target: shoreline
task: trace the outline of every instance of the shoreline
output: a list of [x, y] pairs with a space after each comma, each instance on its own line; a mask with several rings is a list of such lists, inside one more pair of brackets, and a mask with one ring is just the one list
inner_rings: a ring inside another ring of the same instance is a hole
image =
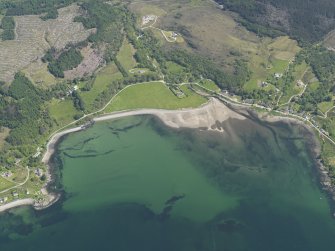
[[[265, 121], [272, 123], [281, 122], [298, 125], [305, 129], [308, 135], [306, 138], [306, 143], [312, 157], [318, 177], [318, 180], [320, 189], [326, 192], [332, 205], [331, 204], [332, 210], [332, 216], [335, 217], [335, 188], [332, 184], [331, 179], [329, 176], [329, 172], [322, 162], [320, 157], [322, 149], [321, 146], [320, 141], [317, 136], [317, 132], [313, 128], [306, 124], [304, 122], [294, 118], [281, 116], [275, 116], [271, 115], [271, 116], [265, 115], [267, 116], [260, 116], [259, 118]], [[257, 114], [260, 115], [262, 114]]]
[[35, 203], [35, 201], [36, 200], [27, 198], [28, 199], [22, 199], [16, 200], [6, 204], [0, 206], [0, 213], [8, 210], [14, 208], [24, 206], [33, 206]]
[[[193, 128], [207, 127], [208, 129], [218, 121], [220, 122], [232, 117], [242, 119], [246, 119], [241, 115], [237, 114], [221, 102], [213, 98], [208, 101], [208, 102], [197, 108], [188, 108], [176, 110], [154, 109], [147, 108], [134, 110], [129, 110], [111, 113], [98, 116], [92, 119], [93, 122], [98, 122], [122, 118], [131, 116], [150, 115], [158, 117], [166, 125], [173, 128], [178, 128], [182, 127]], [[52, 136], [46, 146], [46, 151], [42, 159], [42, 163], [49, 165], [49, 162], [52, 156], [55, 152], [55, 147], [60, 139], [64, 136], [71, 133], [81, 131], [86, 129], [84, 125], [64, 130]], [[210, 113], [216, 113], [212, 117]]]
[[[335, 202], [335, 190], [330, 181], [329, 175], [319, 158], [321, 151], [320, 143], [313, 129], [298, 119], [288, 117], [265, 114], [257, 112], [249, 108], [243, 107], [228, 106], [217, 99], [211, 98], [208, 102], [197, 108], [187, 108], [175, 110], [155, 109], [144, 109], [130, 110], [115, 112], [98, 116], [92, 119], [93, 122], [98, 122], [122, 118], [131, 116], [146, 115], [151, 115], [157, 117], [167, 126], [173, 128], [190, 128], [194, 129], [201, 128], [210, 131], [224, 132], [221, 127], [217, 127], [217, 122], [222, 122], [230, 118], [243, 120], [249, 117], [270, 123], [274, 123], [279, 122], [298, 125], [305, 129], [309, 135], [306, 139], [306, 143], [313, 159], [318, 176], [321, 189], [327, 192], [331, 200]], [[57, 133], [52, 136], [46, 145], [46, 150], [42, 158], [41, 162], [47, 166], [47, 181], [46, 185], [43, 189], [43, 193], [50, 198], [42, 203], [38, 202], [33, 199], [20, 199], [0, 206], [0, 212], [2, 212], [17, 207], [31, 205], [37, 210], [45, 209], [58, 201], [61, 195], [57, 193], [52, 193], [48, 191], [48, 186], [52, 181], [51, 175], [52, 171], [51, 158], [55, 154], [59, 141], [65, 136], [71, 133], [82, 131], [88, 128], [85, 124], [74, 128], [67, 129]]]

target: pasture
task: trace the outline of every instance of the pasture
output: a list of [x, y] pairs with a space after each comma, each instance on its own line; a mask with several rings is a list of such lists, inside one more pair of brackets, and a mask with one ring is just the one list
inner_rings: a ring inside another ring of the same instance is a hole
[[[100, 93], [107, 89], [108, 85], [113, 81], [115, 80], [122, 79], [122, 75], [118, 70], [115, 64], [111, 63], [103, 68], [98, 72], [94, 81], [93, 86], [91, 90], [86, 92], [82, 91], [80, 94], [83, 99], [85, 104], [88, 111], [94, 111], [93, 103]], [[79, 85], [81, 87], [86, 84], [84, 82]]]
[[117, 58], [118, 60], [125, 69], [125, 70], [129, 71], [131, 69], [135, 68], [137, 63], [135, 59], [134, 58], [135, 50], [131, 44], [129, 43], [127, 39], [126, 38], [123, 42], [123, 43], [118, 54], [117, 53]]
[[54, 99], [50, 102], [50, 103], [48, 107], [50, 115], [53, 119], [57, 122], [58, 126], [63, 126], [73, 121], [74, 120], [73, 116], [80, 112], [74, 108], [72, 99], [68, 98], [64, 100]]
[[206, 102], [207, 100], [191, 91], [185, 86], [180, 87], [187, 97], [180, 98], [174, 95], [166, 85], [160, 82], [155, 82], [153, 83], [147, 83], [135, 85], [129, 87], [120, 93], [115, 97], [113, 101], [107, 108], [104, 112], [110, 112], [126, 110], [131, 109], [148, 108], [167, 109], [171, 109], [190, 108], [197, 107]]

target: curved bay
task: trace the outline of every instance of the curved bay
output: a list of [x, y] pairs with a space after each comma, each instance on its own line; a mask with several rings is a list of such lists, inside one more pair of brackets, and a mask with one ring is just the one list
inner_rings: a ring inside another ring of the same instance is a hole
[[320, 191], [312, 162], [300, 128], [279, 124], [261, 124], [252, 120], [239, 121], [231, 119], [223, 123], [224, 133], [185, 129], [175, 130], [166, 127], [156, 118], [141, 116], [99, 123], [84, 131], [68, 135], [59, 146], [58, 156], [62, 161], [62, 185], [66, 195], [63, 200], [40, 213], [28, 208], [20, 208], [0, 215], [0, 250], [96, 250], [186, 250], [249, 250], [253, 251], [266, 250], [304, 251], [309, 250], [330, 250], [335, 244], [335, 223], [330, 214], [330, 208], [325, 194]]

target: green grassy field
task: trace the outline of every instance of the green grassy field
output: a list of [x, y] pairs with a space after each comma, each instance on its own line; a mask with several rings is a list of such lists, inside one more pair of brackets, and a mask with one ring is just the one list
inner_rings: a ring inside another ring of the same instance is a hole
[[334, 102], [332, 101], [328, 102], [323, 102], [318, 104], [318, 108], [322, 113], [326, 113], [328, 110], [334, 106]]
[[264, 39], [259, 45], [256, 51], [251, 51], [249, 55], [249, 66], [252, 73], [251, 78], [245, 85], [244, 88], [246, 91], [250, 91], [261, 88], [260, 85], [261, 82], [273, 78], [275, 73], [279, 73], [284, 74], [288, 67], [291, 60], [300, 49], [297, 45], [296, 41], [292, 40], [285, 36], [286, 37], [279, 37], [273, 40], [269, 39]]
[[275, 38], [269, 45], [269, 49], [273, 52], [272, 55], [276, 58], [281, 60], [288, 61], [292, 59], [300, 50], [300, 49], [297, 42], [293, 40], [286, 36], [282, 36], [282, 37]]
[[56, 120], [60, 127], [61, 126], [69, 123], [72, 121], [75, 114], [79, 113], [75, 108], [71, 99], [67, 99], [63, 100], [53, 99], [49, 105], [49, 109], [50, 115], [52, 118]]
[[180, 65], [170, 61], [169, 60], [166, 64], [168, 71], [172, 73], [180, 73], [184, 71], [184, 67], [180, 66]]
[[1, 177], [0, 178], [0, 191], [7, 189], [14, 186], [15, 184], [11, 182], [10, 182], [5, 179]]
[[124, 68], [128, 71], [131, 69], [133, 69], [136, 65], [137, 64], [135, 59], [134, 58], [135, 49], [133, 47], [128, 41], [128, 40], [125, 39], [119, 52], [117, 56], [118, 61], [119, 61]]
[[5, 143], [5, 140], [8, 135], [9, 135], [10, 129], [5, 127], [2, 127], [0, 131], [0, 150], [2, 149]]
[[104, 112], [109, 112], [140, 108], [148, 108], [169, 109], [173, 109], [188, 108], [197, 107], [206, 102], [207, 100], [191, 91], [185, 86], [181, 87], [182, 91], [186, 94], [186, 98], [179, 98], [174, 95], [163, 83], [158, 82], [154, 83], [148, 83], [132, 86], [126, 89], [115, 97], [114, 101], [107, 108]]
[[293, 75], [295, 79], [296, 80], [300, 80], [298, 79], [303, 80], [304, 78], [304, 76], [308, 70], [308, 66], [305, 61], [301, 64], [296, 66], [294, 72], [293, 71]]
[[260, 55], [258, 55], [253, 58], [250, 64], [250, 68], [252, 72], [252, 75], [250, 80], [245, 84], [244, 88], [246, 91], [250, 91], [261, 88], [260, 85], [261, 82], [273, 77], [275, 73], [279, 73], [283, 74], [286, 70], [289, 64], [289, 61], [282, 60], [273, 58], [267, 60], [264, 58], [259, 58]]
[[52, 86], [50, 85], [54, 85], [57, 83], [57, 79], [48, 71], [46, 63], [37, 62], [33, 62], [27, 67], [22, 71], [30, 78], [30, 80], [38, 86], [44, 88]]
[[213, 81], [209, 80], [203, 80], [198, 84], [200, 85], [207, 89], [208, 89], [215, 92], [220, 92], [220, 89]]
[[[162, 34], [163, 32], [162, 36], [166, 35], [165, 36], [169, 41], [167, 42], [177, 43], [181, 43], [185, 42], [185, 41], [181, 35], [179, 35], [175, 38], [173, 38], [173, 35], [174, 31], [167, 31], [161, 30]], [[166, 42], [166, 39], [165, 40]]]
[[292, 82], [287, 90], [282, 96], [279, 102], [279, 105], [287, 103], [292, 96], [295, 95], [296, 95], [302, 92], [304, 87], [303, 86], [299, 86], [297, 85], [297, 81], [302, 80], [304, 79], [304, 75], [305, 75], [308, 69], [308, 65], [304, 62], [302, 64], [295, 66], [295, 68], [292, 74], [294, 78], [293, 82]]
[[331, 174], [334, 175], [335, 175], [335, 158], [334, 154], [335, 150], [335, 146], [329, 143], [329, 141], [325, 140], [327, 141], [322, 141], [322, 153], [323, 153], [325, 160], [326, 158], [327, 164], [331, 167], [330, 170]]
[[310, 83], [308, 86], [308, 90], [309, 89], [312, 91], [318, 90], [316, 89], [318, 88], [320, 84], [317, 80], [317, 82]]
[[[101, 93], [105, 90], [112, 81], [123, 78], [122, 77], [122, 75], [118, 70], [115, 64], [113, 63], [108, 65], [100, 71], [98, 73], [94, 82], [93, 86], [91, 90], [87, 92], [81, 92], [80, 94], [84, 101], [86, 106], [87, 111], [93, 111], [94, 109], [93, 105], [94, 101], [98, 96]], [[86, 83], [81, 83], [80, 86], [84, 85]]]
[[290, 61], [278, 59], [273, 58], [270, 62], [271, 63], [271, 67], [268, 71], [268, 74], [272, 75], [276, 73], [284, 73], [288, 66], [289, 62]]

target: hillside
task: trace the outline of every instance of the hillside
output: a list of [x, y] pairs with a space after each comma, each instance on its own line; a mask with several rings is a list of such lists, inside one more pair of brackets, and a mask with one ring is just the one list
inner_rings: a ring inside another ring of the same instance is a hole
[[283, 33], [285, 33], [299, 40], [307, 42], [315, 42], [320, 40], [329, 32], [335, 28], [335, 2], [332, 0], [320, 0], [316, 1], [304, 0], [247, 0], [243, 1], [237, 0], [217, 0], [215, 1], [232, 11], [239, 13], [242, 18], [240, 21], [249, 29], [260, 34], [274, 36]]
[[77, 43], [85, 40], [94, 30], [85, 30], [81, 23], [73, 22], [75, 16], [79, 15], [79, 6], [73, 5], [60, 9], [59, 10], [59, 14], [57, 18], [44, 21], [37, 15], [18, 16], [14, 18], [16, 24], [15, 31], [15, 39], [6, 41], [0, 41], [0, 54], [2, 59], [0, 62], [0, 81], [11, 81], [17, 71], [19, 71], [26, 67], [33, 62], [40, 62], [40, 58], [42, 58], [46, 50], [54, 47], [60, 50], [64, 48], [70, 43]]

